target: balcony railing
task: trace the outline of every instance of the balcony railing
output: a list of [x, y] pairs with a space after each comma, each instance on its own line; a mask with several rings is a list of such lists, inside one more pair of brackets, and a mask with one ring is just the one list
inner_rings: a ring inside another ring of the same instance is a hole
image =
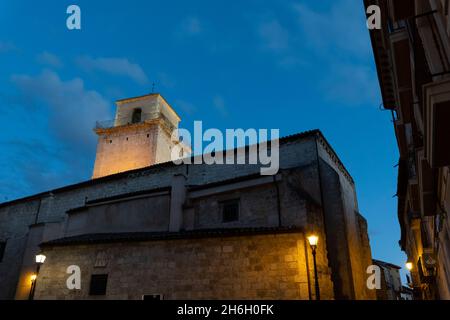
[[96, 121], [95, 124], [95, 129], [105, 129], [109, 128], [114, 127], [114, 120], [105, 120], [101, 121]]
[[129, 125], [147, 122], [153, 120], [158, 119], [162, 120], [169, 130], [171, 131], [176, 128], [165, 115], [159, 112], [153, 112], [149, 113], [142, 113], [139, 121], [133, 120], [132, 115], [125, 117], [118, 117], [114, 119], [100, 121], [96, 121], [95, 125], [95, 129], [107, 129], [120, 126]]
[[426, 59], [424, 47], [418, 31], [415, 19], [409, 19], [407, 22], [407, 27], [410, 43], [412, 49], [415, 75], [414, 76], [416, 91], [418, 97], [418, 101], [422, 101], [422, 86], [432, 81], [430, 69], [428, 63]]
[[149, 113], [142, 113], [140, 118], [139, 121], [133, 121], [132, 115], [127, 116], [123, 117], [117, 117], [114, 119], [105, 120], [101, 121], [96, 121], [95, 125], [95, 129], [106, 129], [118, 126], [133, 124], [145, 122], [145, 121], [155, 119], [162, 116], [162, 114], [158, 112], [153, 112]]
[[[427, 70], [421, 70], [428, 73], [426, 76], [430, 78], [450, 73], [450, 62], [446, 53], [443, 36], [439, 30], [436, 20], [440, 11], [433, 10], [415, 16], [407, 20], [407, 27], [413, 50], [415, 60], [417, 59], [416, 69], [421, 64]], [[417, 26], [424, 19], [428, 28], [431, 35], [428, 40], [431, 40], [431, 45], [427, 47], [428, 51], [433, 52], [439, 59], [440, 70], [432, 70], [425, 56], [425, 46], [419, 34]]]

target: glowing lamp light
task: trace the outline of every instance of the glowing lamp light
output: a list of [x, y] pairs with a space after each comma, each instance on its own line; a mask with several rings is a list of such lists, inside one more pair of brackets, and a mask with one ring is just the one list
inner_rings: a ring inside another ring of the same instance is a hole
[[36, 274], [32, 274], [30, 277], [31, 281], [34, 282], [36, 280], [37, 276]]
[[308, 241], [310, 245], [313, 257], [314, 270], [314, 274], [315, 292], [316, 300], [320, 300], [320, 289], [319, 284], [317, 267], [316, 260], [316, 254], [317, 246], [319, 239], [319, 237], [315, 234], [310, 234], [307, 238]]
[[407, 262], [405, 265], [407, 269], [407, 270], [411, 271], [413, 269], [413, 265], [412, 262]]
[[40, 265], [44, 263], [46, 258], [46, 256], [42, 254], [38, 254], [37, 256], [36, 254], [35, 260], [36, 258], [36, 263]]
[[319, 238], [317, 235], [311, 235], [307, 237], [308, 241], [310, 245], [311, 246], [313, 247], [317, 246]]

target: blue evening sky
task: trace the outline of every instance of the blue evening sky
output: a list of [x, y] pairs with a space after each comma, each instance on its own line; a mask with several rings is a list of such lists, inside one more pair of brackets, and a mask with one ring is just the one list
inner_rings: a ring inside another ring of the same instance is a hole
[[[403, 266], [405, 259], [398, 246], [399, 230], [396, 212], [396, 183], [398, 155], [390, 114], [380, 110], [381, 101], [362, 0], [222, 1], [217, 0], [191, 1], [84, 1], [38, 1], [10, 0], [0, 2], [0, 118], [1, 124], [0, 147], [0, 202], [89, 179], [94, 164], [96, 137], [92, 130], [95, 120], [113, 119], [115, 100], [151, 92], [154, 81], [156, 88], [181, 115], [183, 127], [191, 128], [194, 120], [202, 120], [205, 128], [279, 128], [282, 136], [316, 128], [321, 129], [355, 180], [361, 213], [368, 219], [373, 257]], [[82, 15], [82, 30], [69, 31], [66, 27], [66, 8], [71, 4], [80, 5]]]

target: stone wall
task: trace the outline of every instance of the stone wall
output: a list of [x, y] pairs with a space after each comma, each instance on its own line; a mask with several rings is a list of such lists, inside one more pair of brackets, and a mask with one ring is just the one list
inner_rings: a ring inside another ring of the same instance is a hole
[[[19, 278], [20, 267], [23, 261], [25, 247], [30, 225], [37, 223], [59, 222], [64, 223], [67, 218], [66, 212], [71, 209], [84, 206], [87, 201], [150, 189], [166, 187], [171, 186], [173, 176], [179, 174], [186, 175], [186, 185], [200, 185], [253, 174], [259, 174], [260, 167], [256, 165], [218, 165], [214, 166], [206, 165], [174, 165], [168, 164], [122, 173], [114, 176], [101, 178], [43, 193], [34, 197], [8, 203], [0, 204], [0, 238], [7, 240], [7, 245], [4, 259], [0, 264], [0, 298], [7, 299], [13, 299]], [[315, 139], [312, 135], [280, 145], [280, 168], [284, 169], [307, 165], [311, 165], [315, 160]], [[19, 287], [27, 284], [19, 283]], [[33, 263], [29, 261], [23, 263], [28, 264]], [[308, 177], [309, 181], [314, 180]]]
[[[361, 252], [360, 256], [363, 272], [366, 271], [368, 266], [373, 264], [372, 255], [370, 244], [368, 229], [367, 221], [360, 213], [356, 213], [358, 220], [359, 232], [360, 246]], [[369, 290], [365, 284], [363, 292], [362, 290], [362, 295], [361, 299], [375, 299], [376, 295], [375, 290]], [[365, 276], [361, 276], [361, 281], [367, 280], [367, 272]]]
[[65, 231], [60, 237], [94, 233], [134, 232], [155, 231], [168, 231], [169, 221], [170, 193], [166, 193], [153, 195], [152, 194], [132, 199], [128, 199], [121, 201], [109, 202], [95, 206], [90, 206], [71, 213], [70, 212], [65, 224]]
[[[323, 192], [324, 200], [328, 205], [336, 209], [323, 209], [331, 221], [327, 225], [327, 229], [332, 228], [338, 242], [337, 244], [343, 252], [336, 255], [337, 265], [343, 270], [348, 269], [341, 276], [342, 285], [343, 289], [342, 294], [346, 299], [375, 299], [376, 297], [374, 290], [369, 290], [366, 284], [367, 276], [366, 269], [371, 263], [371, 254], [370, 249], [361, 242], [361, 236], [362, 232], [358, 215], [359, 210], [357, 201], [355, 184], [353, 180], [330, 146], [322, 136], [317, 139], [317, 151], [321, 162], [320, 166], [322, 187], [324, 189], [331, 183], [336, 185], [327, 191]], [[332, 230], [327, 230], [328, 234]], [[335, 216], [338, 212], [339, 216]]]
[[96, 178], [134, 169], [141, 168], [154, 164], [156, 160], [156, 149], [158, 137], [158, 124], [139, 123], [132, 126], [115, 128], [99, 133], [97, 147], [96, 156], [93, 174], [93, 178]]
[[0, 261], [0, 299], [13, 299], [15, 294], [17, 284], [27, 241], [27, 237], [29, 230], [29, 225], [34, 223], [37, 209], [38, 211], [39, 201], [37, 200], [13, 204], [0, 210], [0, 239], [6, 242], [5, 254], [1, 263]]
[[378, 301], [379, 300], [400, 300], [401, 296], [402, 286], [399, 269], [397, 267], [393, 267], [383, 262], [374, 259], [373, 263], [379, 267], [381, 272], [381, 288], [376, 291]]
[[[192, 200], [191, 205], [195, 208], [194, 219], [194, 229], [209, 228], [238, 227], [251, 227], [278, 226], [279, 221], [277, 209], [277, 197], [275, 187], [271, 184], [244, 190], [237, 190], [230, 192], [217, 194], [207, 197]], [[240, 207], [239, 220], [234, 222], [222, 223], [221, 201], [235, 199], [239, 200]]]
[[[26, 277], [33, 262], [33, 255], [38, 249], [38, 241], [29, 241], [27, 246], [27, 239], [30, 235], [30, 225], [36, 223], [40, 224], [59, 223], [66, 225], [68, 217], [66, 212], [71, 209], [84, 206], [89, 201], [152, 189], [170, 187], [174, 176], [184, 175], [186, 186], [200, 186], [225, 180], [260, 174], [260, 165], [180, 165], [164, 164], [139, 170], [135, 170], [112, 176], [89, 181], [44, 193], [25, 199], [0, 205], [0, 238], [8, 240], [4, 260], [0, 264], [0, 299], [12, 299], [17, 288], [26, 288], [30, 282]], [[319, 232], [326, 257], [327, 253], [326, 242], [328, 235], [324, 232], [319, 177], [317, 167], [316, 135], [305, 135], [298, 139], [287, 139], [280, 144], [280, 181], [276, 181], [275, 177], [266, 177], [274, 180], [262, 186], [239, 193], [245, 201], [246, 215], [240, 226], [276, 226], [281, 220], [281, 225], [296, 225]], [[214, 202], [219, 201], [219, 195], [213, 198], [195, 199], [194, 204], [198, 206], [183, 207], [184, 228], [188, 229], [222, 227], [214, 217], [214, 211], [208, 217], [208, 210], [216, 209]], [[353, 185], [327, 153], [319, 150], [320, 155], [338, 175], [340, 184], [335, 188], [345, 190], [345, 212], [355, 219], [356, 198]], [[359, 253], [354, 255], [355, 261], [363, 261], [360, 253], [368, 248], [361, 248], [358, 242], [353, 241], [351, 246], [359, 249]], [[328, 265], [323, 264], [319, 269], [319, 273], [325, 275], [329, 274]], [[362, 266], [357, 269], [352, 262], [347, 273], [361, 272]], [[47, 241], [58, 235], [56, 231], [47, 236]], [[21, 265], [24, 271], [18, 284]], [[360, 231], [356, 227], [350, 230], [355, 230], [357, 239]], [[360, 285], [365, 274], [358, 275]], [[167, 223], [167, 217], [163, 218], [163, 223]], [[233, 196], [234, 191], [226, 196]], [[359, 294], [356, 298], [364, 297]]]
[[[277, 234], [197, 239], [169, 240], [127, 243], [47, 247], [43, 248], [48, 260], [41, 269], [35, 295], [36, 299], [141, 299], [143, 294], [162, 294], [165, 299], [309, 299], [314, 289], [311, 255], [302, 233]], [[89, 296], [89, 285], [91, 274], [108, 274], [108, 280], [106, 296]], [[81, 290], [68, 290], [66, 286], [67, 273], [66, 268], [70, 265], [78, 265], [81, 269]], [[332, 285], [329, 274], [321, 273], [320, 282], [321, 294], [324, 299], [332, 299], [333, 295]], [[105, 253], [108, 261], [106, 267], [96, 268], [94, 265], [99, 252]], [[318, 263], [320, 270], [327, 270], [326, 254], [320, 251], [318, 255]]]
[[339, 174], [334, 170], [325, 162], [321, 160], [320, 165], [320, 172], [323, 183], [322, 184], [323, 200], [325, 227], [327, 235], [327, 246], [329, 249], [329, 258], [332, 270], [332, 277], [335, 284], [335, 295], [337, 299], [354, 299], [354, 294], [353, 275], [350, 271], [352, 267], [350, 260], [350, 254], [348, 244], [348, 237], [341, 191], [339, 179]]

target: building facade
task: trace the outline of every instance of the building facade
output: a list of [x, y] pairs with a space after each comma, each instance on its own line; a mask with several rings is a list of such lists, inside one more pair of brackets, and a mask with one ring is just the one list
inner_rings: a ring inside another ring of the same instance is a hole
[[414, 300], [414, 296], [413, 289], [407, 286], [402, 286], [402, 290], [400, 296], [402, 297], [399, 299], [404, 300]]
[[373, 263], [379, 267], [381, 271], [381, 289], [377, 290], [377, 300], [401, 300], [403, 288], [402, 284], [399, 270], [402, 268], [399, 266], [379, 260], [373, 259]]
[[390, 0], [365, 0], [365, 6], [376, 5], [381, 9], [381, 29], [373, 29], [370, 33], [382, 96], [384, 109], [391, 110], [400, 157], [398, 167], [398, 217], [401, 228], [400, 247], [405, 251], [412, 266], [411, 275], [416, 299], [450, 299], [450, 219], [448, 215], [450, 208], [449, 166], [450, 162], [450, 27], [449, 1], [441, 0], [394, 1]]
[[[0, 265], [0, 299], [28, 299], [31, 287], [30, 277], [36, 273], [35, 255], [40, 252], [46, 256], [45, 263], [40, 267], [34, 290], [34, 299], [140, 299], [147, 297], [170, 299], [316, 299], [313, 256], [306, 238], [311, 233], [318, 235], [317, 267], [321, 299], [376, 299], [376, 293], [366, 287], [367, 270], [372, 261], [366, 221], [359, 212], [353, 180], [320, 131], [314, 130], [279, 139], [280, 170], [274, 176], [261, 176], [259, 164], [220, 165], [159, 163], [153, 155], [122, 168], [120, 150], [128, 150], [127, 143], [147, 153], [149, 144], [145, 139], [149, 133], [143, 110], [154, 101], [165, 102], [159, 95], [150, 95], [126, 100], [124, 104], [118, 103], [118, 113], [111, 127], [96, 128], [100, 141], [92, 180], [0, 204], [0, 241], [6, 245]], [[81, 271], [81, 289], [70, 289], [66, 283], [74, 266]], [[162, 150], [171, 146], [154, 134], [152, 150]], [[167, 119], [172, 113], [174, 126], [162, 128], [170, 131], [176, 128], [178, 119], [167, 105], [162, 107]], [[151, 118], [153, 132], [157, 132], [168, 123]], [[117, 122], [121, 113], [128, 118], [125, 123]], [[108, 166], [110, 153], [115, 160]], [[131, 138], [131, 132], [137, 132], [138, 138]], [[245, 148], [245, 156], [248, 161], [249, 148]]]

